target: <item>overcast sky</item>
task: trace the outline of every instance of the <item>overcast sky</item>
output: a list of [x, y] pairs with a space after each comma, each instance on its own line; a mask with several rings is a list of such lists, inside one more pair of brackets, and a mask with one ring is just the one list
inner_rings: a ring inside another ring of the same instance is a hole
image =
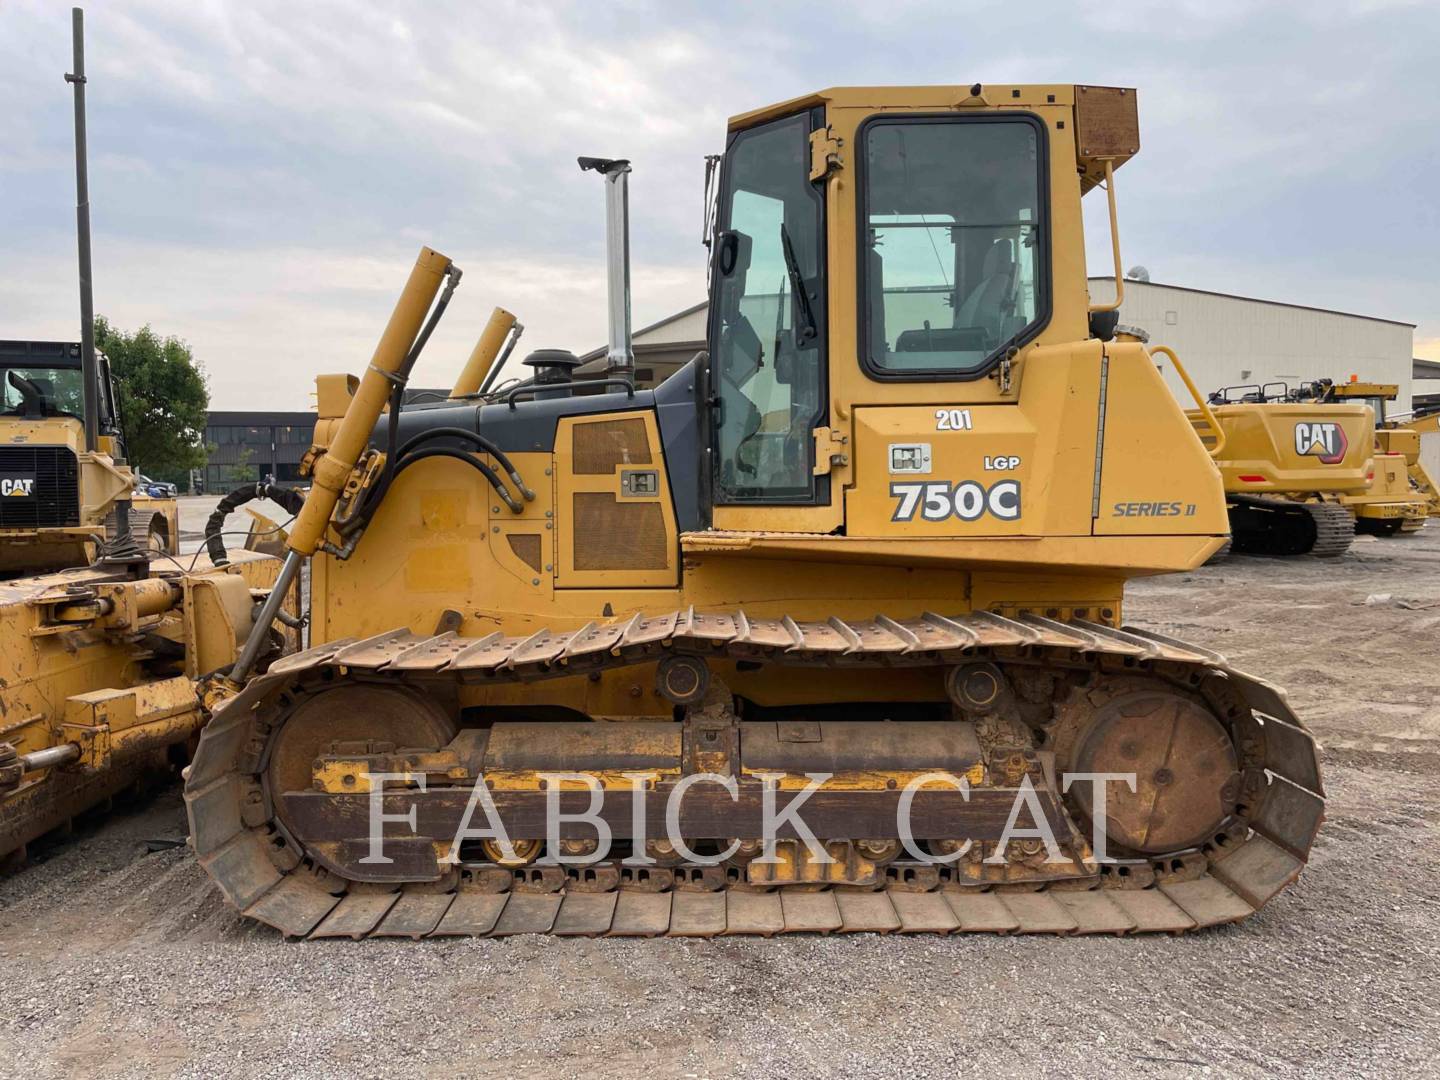
[[[635, 323], [637, 327], [703, 299], [702, 155], [721, 150], [726, 116], [834, 84], [1084, 82], [1138, 87], [1143, 148], [1118, 181], [1125, 263], [1147, 265], [1154, 280], [1371, 314], [1417, 323], [1417, 354], [1440, 358], [1440, 68], [1440, 5], [1425, 2], [1077, 4], [1001, 3], [599, 3], [92, 2], [86, 10], [96, 310], [126, 329], [146, 323], [187, 340], [209, 373], [214, 408], [309, 408], [316, 373], [362, 369], [420, 244], [435, 246], [465, 268], [461, 290], [414, 377], [418, 385], [449, 385], [494, 304], [512, 309], [528, 327], [523, 347], [593, 348], [605, 340], [602, 185], [574, 165], [577, 154], [631, 157]], [[77, 337], [71, 108], [69, 3], [0, 1], [0, 338]], [[1091, 268], [1106, 270], [1103, 202], [1089, 208]]]

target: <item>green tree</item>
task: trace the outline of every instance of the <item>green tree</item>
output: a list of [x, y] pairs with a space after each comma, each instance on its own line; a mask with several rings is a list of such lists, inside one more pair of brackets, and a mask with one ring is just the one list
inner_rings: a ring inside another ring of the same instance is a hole
[[103, 317], [95, 318], [95, 346], [108, 357], [115, 386], [120, 425], [128, 459], [134, 468], [158, 479], [184, 478], [189, 469], [204, 466], [207, 454], [204, 438], [209, 400], [206, 375], [187, 344], [172, 335], [161, 339], [148, 324], [131, 334], [116, 329]]

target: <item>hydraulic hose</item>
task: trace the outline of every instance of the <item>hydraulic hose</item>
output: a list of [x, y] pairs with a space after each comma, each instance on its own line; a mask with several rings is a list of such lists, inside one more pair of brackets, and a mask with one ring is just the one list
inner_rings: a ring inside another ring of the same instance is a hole
[[505, 452], [483, 435], [459, 427], [444, 427], [426, 430], [408, 439], [397, 447], [393, 427], [389, 441], [388, 460], [393, 464], [387, 467], [385, 474], [367, 493], [361, 506], [345, 516], [336, 518], [333, 524], [340, 535], [348, 537], [367, 525], [395, 477], [402, 467], [421, 457], [446, 456], [477, 466], [506, 505], [518, 513], [522, 508], [505, 487], [494, 470], [459, 450], [452, 448], [431, 448], [449, 451], [441, 454], [418, 450], [425, 443], [436, 438], [454, 438], [468, 440], [478, 449], [493, 456], [505, 471], [525, 501], [533, 501], [536, 497]]
[[239, 486], [223, 498], [207, 521], [204, 536], [204, 542], [213, 565], [218, 566], [227, 565], [229, 561], [223, 541], [223, 526], [228, 515], [246, 503], [257, 499], [270, 498], [292, 515], [298, 514], [305, 503], [305, 493], [300, 489], [263, 482], [256, 482]]
[[404, 457], [422, 443], [435, 438], [450, 437], [468, 440], [480, 449], [494, 457], [505, 471], [525, 501], [534, 501], [536, 495], [525, 483], [522, 477], [507, 455], [491, 440], [482, 434], [457, 427], [441, 427], [422, 432], [408, 439], [399, 449], [399, 456]]
[[414, 451], [402, 458], [390, 475], [391, 480], [409, 466], [423, 459], [435, 457], [448, 457], [464, 462], [479, 471], [490, 483], [500, 497], [513, 512], [520, 513], [524, 506], [510, 494], [494, 471], [486, 464], [465, 451], [450, 447], [429, 447]]

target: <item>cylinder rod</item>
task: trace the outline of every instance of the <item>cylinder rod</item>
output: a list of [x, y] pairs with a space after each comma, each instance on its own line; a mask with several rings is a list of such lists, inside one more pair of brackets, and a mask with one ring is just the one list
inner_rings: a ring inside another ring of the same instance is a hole
[[476, 394], [484, 383], [500, 351], [516, 322], [515, 316], [501, 307], [495, 307], [450, 394], [451, 400]]
[[430, 306], [452, 266], [448, 257], [423, 247], [359, 385], [329, 443], [315, 463], [310, 490], [286, 541], [291, 550], [310, 556], [320, 547], [331, 515], [354, 466], [367, 445], [377, 421], [397, 382], [403, 385], [405, 363]]
[[86, 450], [94, 453], [99, 447], [99, 398], [98, 371], [95, 353], [90, 221], [88, 187], [83, 10], [79, 7], [72, 9], [73, 72], [66, 74], [65, 80], [73, 86], [74, 110], [77, 232], [78, 248], [83, 390], [84, 402], [83, 419]]
[[78, 759], [80, 755], [80, 747], [74, 743], [65, 743], [19, 756], [19, 760], [25, 771], [58, 766], [70, 763]]
[[269, 594], [263, 603], [239, 656], [228, 675], [229, 679], [238, 684], [243, 683], [253, 668], [266, 642], [269, 630], [306, 558], [295, 549], [287, 552], [276, 581]]

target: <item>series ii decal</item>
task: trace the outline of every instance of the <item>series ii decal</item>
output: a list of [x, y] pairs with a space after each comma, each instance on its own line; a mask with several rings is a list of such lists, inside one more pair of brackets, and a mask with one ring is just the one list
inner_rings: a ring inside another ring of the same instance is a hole
[[1112, 509], [1112, 516], [1142, 516], [1147, 517], [1192, 516], [1196, 514], [1197, 507], [1196, 503], [1184, 503], [1177, 501], [1131, 501], [1114, 503]]
[[956, 482], [891, 482], [890, 495], [898, 500], [891, 521], [896, 522], [914, 521], [917, 511], [923, 520], [937, 522], [954, 517], [967, 522], [973, 522], [988, 514], [1001, 520], [1010, 521], [1019, 519], [1021, 512], [1020, 482], [1015, 480], [1002, 480], [987, 486], [974, 480]]

